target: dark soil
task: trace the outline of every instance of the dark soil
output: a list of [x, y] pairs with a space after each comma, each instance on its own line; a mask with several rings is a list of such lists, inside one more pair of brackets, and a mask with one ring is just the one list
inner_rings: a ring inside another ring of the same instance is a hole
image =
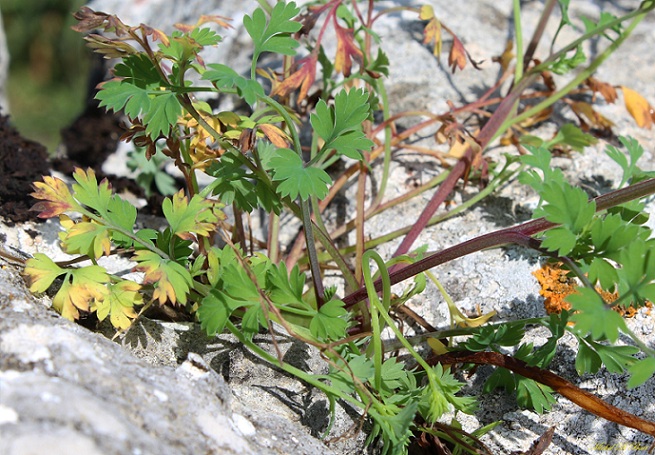
[[[108, 156], [115, 152], [123, 129], [117, 116], [106, 113], [91, 102], [85, 111], [68, 127], [62, 130], [62, 141], [67, 157], [50, 159], [45, 147], [38, 143], [23, 137], [10, 123], [9, 117], [0, 115], [0, 216], [7, 225], [29, 221], [42, 221], [30, 209], [36, 201], [29, 194], [33, 192], [32, 183], [55, 170], [65, 175], [71, 175], [76, 167], [93, 168], [98, 179], [107, 178], [116, 192], [127, 191], [139, 197], [144, 197], [143, 191], [133, 179], [108, 175], [101, 171], [101, 167]], [[161, 195], [155, 195], [149, 199], [147, 208], [141, 209], [141, 213], [159, 215], [161, 211]]]
[[44, 146], [21, 136], [10, 124], [8, 116], [0, 115], [0, 215], [9, 224], [35, 219], [35, 213], [29, 210], [35, 201], [31, 198], [32, 182], [40, 180], [43, 175], [49, 175], [50, 167], [47, 150]]

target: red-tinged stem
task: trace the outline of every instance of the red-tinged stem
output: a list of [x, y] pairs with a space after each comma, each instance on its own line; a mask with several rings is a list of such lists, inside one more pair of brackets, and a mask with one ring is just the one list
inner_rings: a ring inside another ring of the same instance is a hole
[[[473, 149], [469, 146], [464, 154], [451, 170], [449, 175], [435, 193], [408, 234], [403, 240], [392, 257], [400, 256], [407, 253], [419, 235], [423, 231], [438, 208], [453, 190], [458, 180], [463, 177], [470, 167], [473, 157]], [[495, 112], [481, 130], [476, 139], [481, 149], [484, 150], [503, 124], [512, 111], [514, 106], [520, 95], [534, 80], [535, 76], [525, 78], [500, 104]]]
[[[503, 229], [474, 238], [429, 256], [415, 263], [404, 267], [390, 273], [390, 279], [391, 285], [396, 284], [434, 267], [464, 256], [484, 249], [501, 246], [510, 243], [522, 245], [532, 248], [539, 248], [539, 241], [530, 237], [535, 234], [555, 227], [558, 224], [550, 222], [543, 218], [539, 218], [516, 226]], [[596, 206], [596, 211], [601, 211], [648, 195], [655, 194], [655, 177], [635, 184], [600, 196], [594, 199]], [[361, 288], [342, 299], [347, 308], [363, 300], [368, 296], [365, 288]], [[383, 283], [379, 280], [374, 283], [376, 291], [381, 290]]]
[[590, 393], [578, 387], [561, 377], [548, 370], [532, 366], [523, 361], [510, 356], [494, 352], [481, 352], [457, 351], [438, 356], [435, 360], [441, 364], [472, 363], [478, 365], [483, 365], [487, 364], [505, 368], [513, 372], [547, 386], [589, 412], [604, 419], [635, 429], [655, 437], [655, 422], [648, 421], [621, 409], [613, 406]]

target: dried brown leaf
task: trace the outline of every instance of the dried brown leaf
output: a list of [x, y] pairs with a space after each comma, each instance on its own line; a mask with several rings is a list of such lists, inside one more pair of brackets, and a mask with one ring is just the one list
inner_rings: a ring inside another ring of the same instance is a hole
[[615, 87], [608, 83], [604, 82], [590, 76], [584, 83], [595, 93], [600, 93], [607, 103], [611, 103], [611, 104], [615, 102], [618, 96]]

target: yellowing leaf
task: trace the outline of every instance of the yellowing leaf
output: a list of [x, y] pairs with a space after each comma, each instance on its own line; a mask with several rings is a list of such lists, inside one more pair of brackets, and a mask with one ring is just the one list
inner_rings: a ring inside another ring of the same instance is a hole
[[458, 67], [461, 71], [466, 65], [467, 58], [466, 51], [462, 43], [457, 37], [453, 35], [453, 41], [451, 49], [449, 55], [448, 59], [448, 63], [453, 73]]
[[288, 136], [279, 128], [274, 125], [268, 124], [259, 124], [258, 127], [274, 145], [280, 148], [285, 148], [289, 147]]
[[52, 284], [56, 278], [65, 273], [65, 270], [60, 267], [44, 254], [40, 253], [36, 253], [33, 258], [26, 261], [26, 266], [24, 270], [24, 274], [28, 278], [30, 291], [34, 293], [41, 293], [46, 291]]
[[113, 285], [108, 286], [109, 293], [107, 297], [100, 301], [97, 301], [92, 309], [96, 310], [98, 319], [102, 322], [109, 314], [111, 324], [116, 328], [126, 330], [131, 324], [133, 319], [137, 318], [137, 314], [134, 309], [134, 305], [141, 305], [143, 302], [142, 297], [139, 293], [140, 285], [131, 281], [126, 280]]
[[625, 105], [629, 113], [633, 117], [640, 128], [645, 128], [650, 129], [655, 119], [655, 112], [646, 99], [637, 92], [625, 86], [621, 86], [623, 94]]
[[434, 43], [434, 47], [433, 54], [436, 56], [440, 55], [442, 48], [441, 23], [435, 16], [432, 6], [428, 5], [422, 5], [419, 16], [420, 19], [429, 21], [424, 28], [424, 38], [423, 43], [425, 44]]
[[109, 256], [111, 252], [111, 248], [110, 229], [93, 221], [83, 221], [75, 223], [70, 220], [65, 220], [66, 231], [59, 234], [63, 249], [69, 254], [82, 254], [96, 259], [104, 255]]
[[102, 301], [108, 293], [105, 283], [109, 282], [109, 277], [104, 268], [95, 265], [77, 269], [68, 270], [62, 286], [55, 296], [52, 301], [54, 309], [58, 311], [64, 317], [70, 320], [74, 320], [79, 318], [79, 310], [90, 311], [91, 305], [95, 305], [97, 301]]
[[59, 215], [68, 211], [73, 211], [80, 207], [73, 198], [65, 182], [57, 178], [47, 176], [43, 176], [43, 182], [36, 182], [32, 185], [36, 191], [30, 194], [35, 198], [46, 202], [38, 202], [31, 208], [40, 212], [38, 215], [39, 218], [50, 218]]
[[446, 346], [439, 340], [431, 337], [426, 339], [428, 344], [435, 354], [440, 355], [442, 355], [448, 352], [448, 350]]
[[337, 38], [337, 50], [334, 67], [335, 71], [341, 73], [346, 77], [351, 74], [352, 62], [353, 58], [361, 64], [362, 64], [363, 55], [360, 49], [356, 47], [353, 35], [353, 29], [345, 28], [338, 25], [335, 20], [335, 30]]
[[181, 265], [173, 261], [162, 258], [152, 251], [142, 250], [136, 253], [133, 258], [138, 264], [135, 270], [144, 272], [145, 276], [143, 282], [144, 285], [152, 284], [154, 286], [153, 299], [158, 301], [161, 306], [167, 302], [175, 304], [179, 301], [182, 305], [187, 303], [187, 295], [193, 283], [191, 276], [188, 270]]
[[462, 157], [466, 151], [468, 147], [467, 141], [455, 140], [453, 144], [447, 154], [447, 156], [458, 159]]
[[614, 123], [595, 110], [591, 104], [581, 101], [577, 101], [570, 104], [571, 107], [582, 123], [582, 129], [585, 130], [586, 124], [588, 122], [594, 127], [603, 130], [610, 130]]
[[430, 5], [424, 5], [420, 7], [419, 18], [422, 20], [429, 20], [435, 17], [434, 11], [432, 6]]
[[300, 88], [297, 101], [301, 101], [307, 97], [308, 91], [311, 87], [315, 79], [316, 71], [317, 58], [313, 53], [296, 62], [296, 70], [280, 83], [273, 81], [273, 89], [270, 96], [278, 95], [282, 97], [286, 96], [294, 90]]
[[214, 203], [196, 194], [192, 198], [190, 202], [181, 190], [170, 198], [166, 198], [162, 205], [162, 210], [168, 222], [173, 233], [183, 239], [191, 239], [191, 232], [203, 236], [209, 236], [215, 229], [215, 225], [218, 221], [218, 217], [214, 212]]
[[[189, 153], [191, 158], [194, 163], [194, 168], [203, 170], [207, 167], [222, 154], [222, 150], [211, 147], [215, 140], [209, 131], [199, 124], [197, 120], [188, 116], [185, 123], [186, 127], [193, 130], [189, 148]], [[222, 131], [220, 119], [215, 116], [203, 116], [203, 120], [216, 132], [221, 133]]]
[[593, 77], [589, 77], [584, 83], [595, 93], [600, 93], [603, 98], [609, 103], [614, 103], [618, 96], [615, 87], [609, 83], [603, 82]]

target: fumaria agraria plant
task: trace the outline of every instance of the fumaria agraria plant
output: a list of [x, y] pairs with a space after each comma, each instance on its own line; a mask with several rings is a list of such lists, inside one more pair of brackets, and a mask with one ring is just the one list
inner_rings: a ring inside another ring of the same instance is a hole
[[[34, 184], [40, 218], [60, 217], [62, 250], [90, 262], [58, 263], [39, 253], [24, 268], [33, 292], [42, 292], [59, 282], [52, 306], [70, 320], [91, 312], [123, 332], [155, 306], [196, 319], [209, 336], [231, 331], [252, 353], [326, 393], [333, 411], [337, 400], [349, 403], [374, 424], [368, 440], [378, 442], [382, 453], [405, 454], [411, 441], [460, 453], [490, 453], [480, 439], [494, 424], [467, 434], [456, 421], [443, 422], [446, 411], [473, 413], [478, 397], [463, 395], [456, 365], [487, 364], [497, 366], [484, 389], [499, 387], [515, 392], [519, 404], [541, 412], [550, 409], [556, 392], [596, 415], [655, 436], [655, 424], [614, 407], [547, 370], [563, 334], [570, 333], [580, 342], [574, 365], [580, 374], [606, 369], [630, 374], [629, 387], [641, 385], [655, 374], [655, 352], [636, 337], [613, 307], [639, 307], [655, 299], [655, 241], [646, 222], [643, 199], [655, 193], [655, 177], [636, 166], [644, 150], [631, 138], [621, 138], [622, 148], [609, 147], [606, 153], [624, 169], [616, 190], [592, 199], [549, 165], [553, 151], [579, 150], [596, 141], [593, 132], [611, 133], [611, 123], [579, 96], [589, 94], [615, 102], [616, 88], [591, 76], [655, 6], [651, 0], [620, 17], [605, 13], [596, 21], [586, 19], [580, 37], [562, 47], [555, 39], [549, 55], [539, 61], [533, 55], [555, 6], [560, 5], [561, 28], [571, 26], [567, 1], [546, 1], [541, 21], [524, 51], [519, 0], [514, 1], [516, 43], [497, 59], [502, 75], [479, 100], [441, 114], [419, 112], [391, 114], [384, 84], [389, 62], [373, 28], [378, 17], [406, 6], [377, 11], [372, 0], [362, 2], [334, 0], [298, 5], [279, 1], [272, 6], [264, 2], [242, 22], [253, 43], [252, 64], [246, 76], [222, 62], [204, 62], [200, 53], [203, 47], [221, 45], [221, 34], [208, 26], [229, 27], [227, 18], [203, 16], [195, 25], [179, 25], [171, 35], [144, 25], [128, 26], [117, 17], [83, 8], [75, 16], [91, 48], [107, 57], [120, 59], [111, 79], [100, 86], [97, 98], [105, 108], [125, 114], [131, 126], [123, 138], [144, 149], [147, 160], [168, 156], [183, 175], [185, 187], [164, 200], [162, 210], [168, 227], [160, 231], [137, 227], [137, 210], [90, 170], [76, 169], [72, 187], [52, 176]], [[507, 244], [521, 245], [559, 263], [581, 284], [568, 298], [571, 310], [526, 320], [491, 321], [492, 313], [471, 320], [460, 313], [429, 269], [467, 254]], [[435, 253], [411, 249], [420, 231], [470, 207], [515, 176], [541, 196], [532, 221], [489, 233]], [[454, 160], [439, 176], [395, 199], [384, 199], [392, 151], [401, 148], [437, 157], [442, 163]], [[263, 349], [252, 338], [259, 332], [284, 333], [319, 351], [330, 367], [327, 375], [304, 372]], [[364, 221], [437, 186], [433, 196], [414, 226], [367, 241]], [[454, 72], [472, 62], [457, 36], [428, 5], [413, 11], [425, 22], [425, 41], [439, 57], [444, 32], [452, 37], [448, 61]], [[452, 325], [436, 329], [405, 307], [405, 302], [424, 290], [430, 280], [442, 291], [451, 311]], [[347, 181], [356, 181], [355, 218], [329, 231], [321, 214]], [[564, 125], [551, 140], [523, 134], [528, 126], [549, 118], [554, 103], [577, 114], [579, 125]], [[479, 183], [479, 193], [444, 216], [434, 213], [461, 180]], [[109, 273], [98, 260], [113, 253], [129, 256], [143, 280], [135, 281]], [[439, 126], [436, 136], [450, 145], [448, 155], [417, 148], [406, 142], [412, 134]], [[632, 89], [621, 87], [628, 110], [642, 127], [652, 123], [650, 104]], [[242, 102], [243, 110], [214, 112], [201, 96], [231, 95]], [[303, 229], [291, 245], [280, 245], [281, 217], [297, 218]], [[490, 143], [498, 138], [518, 150], [495, 164], [484, 155]], [[553, 334], [541, 347], [522, 342], [528, 326], [544, 326]], [[258, 238], [245, 215], [254, 211], [268, 213], [266, 238]], [[393, 258], [382, 259], [372, 247], [405, 235]], [[399, 314], [413, 318], [424, 329], [409, 336], [397, 322]], [[593, 38], [608, 46], [588, 62], [582, 45]], [[366, 205], [366, 184], [381, 163], [378, 191]], [[409, 116], [428, 118], [401, 132], [394, 127], [396, 119]], [[339, 270], [343, 286], [324, 286], [326, 268]], [[262, 55], [275, 53], [283, 62], [278, 69], [260, 67]], [[335, 240], [354, 229], [356, 242], [345, 246]], [[464, 115], [483, 112], [479, 125], [461, 122]], [[425, 342], [432, 348], [430, 357], [421, 357], [415, 346]], [[325, 36], [329, 28], [336, 38], [336, 51], [328, 49]], [[198, 171], [213, 178], [205, 188], [197, 184]], [[561, 89], [557, 76], [577, 69]], [[616, 345], [620, 333], [632, 339], [633, 346]], [[392, 293], [391, 285], [410, 281], [401, 293]], [[160, 168], [143, 170], [151, 184]], [[512, 79], [510, 92], [499, 96], [502, 84]], [[308, 141], [301, 140], [300, 128], [312, 130]], [[345, 163], [340, 174], [330, 167], [338, 161]]]

